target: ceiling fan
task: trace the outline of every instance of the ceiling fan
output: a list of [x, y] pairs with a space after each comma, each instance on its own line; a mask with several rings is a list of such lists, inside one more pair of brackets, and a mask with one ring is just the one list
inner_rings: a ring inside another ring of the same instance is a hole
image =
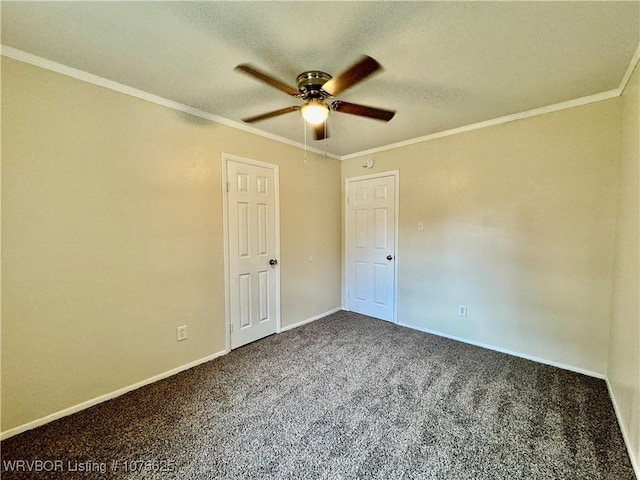
[[328, 103], [332, 98], [358, 83], [375, 72], [382, 69], [381, 65], [373, 58], [363, 55], [356, 63], [336, 77], [324, 72], [315, 70], [306, 71], [297, 76], [297, 89], [247, 64], [238, 65], [235, 69], [251, 76], [291, 96], [304, 100], [304, 104], [300, 106], [296, 105], [287, 107], [259, 115], [243, 119], [244, 122], [253, 123], [296, 111], [300, 111], [305, 121], [314, 126], [315, 140], [321, 140], [327, 137], [326, 120], [330, 111], [357, 115], [383, 121], [390, 121], [396, 113], [393, 111], [337, 100]]

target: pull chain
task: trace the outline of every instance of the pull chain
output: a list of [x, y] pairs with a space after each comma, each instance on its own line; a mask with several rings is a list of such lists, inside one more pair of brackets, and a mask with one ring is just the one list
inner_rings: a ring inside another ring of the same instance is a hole
[[303, 121], [304, 137], [304, 147], [305, 145], [304, 152], [304, 160], [305, 166], [307, 163], [307, 127], [306, 122]]
[[324, 126], [324, 151], [324, 158], [327, 159], [327, 122], [325, 119]]

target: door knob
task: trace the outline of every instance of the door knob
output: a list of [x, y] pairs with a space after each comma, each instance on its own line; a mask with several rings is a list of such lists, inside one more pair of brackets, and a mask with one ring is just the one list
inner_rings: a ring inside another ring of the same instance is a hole
[[393, 260], [393, 256], [391, 255], [387, 255], [386, 259], [389, 260]]
[[270, 259], [269, 262], [270, 265], [273, 266], [277, 265], [278, 263], [277, 259]]

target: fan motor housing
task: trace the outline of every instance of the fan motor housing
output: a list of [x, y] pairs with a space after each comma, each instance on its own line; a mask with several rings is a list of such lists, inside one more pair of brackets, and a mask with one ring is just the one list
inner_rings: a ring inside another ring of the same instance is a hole
[[297, 78], [297, 85], [299, 90], [303, 93], [305, 98], [320, 98], [328, 95], [321, 91], [323, 85], [328, 81], [332, 79], [331, 75], [325, 72], [319, 71], [308, 71], [301, 74]]

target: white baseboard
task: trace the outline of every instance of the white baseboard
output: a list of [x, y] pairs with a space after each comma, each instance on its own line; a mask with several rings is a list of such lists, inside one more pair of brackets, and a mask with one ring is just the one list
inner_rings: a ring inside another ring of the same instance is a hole
[[571, 371], [604, 380], [606, 384], [614, 409], [618, 424], [620, 428], [624, 441], [636, 478], [640, 479], [640, 467], [639, 463], [640, 459], [636, 458], [636, 452], [632, 451], [629, 435], [621, 415], [612, 386], [608, 378], [605, 374], [584, 369], [570, 365], [541, 358], [473, 341], [459, 337], [428, 329], [408, 324], [398, 323], [398, 325], [442, 337], [507, 354], [548, 365]]
[[217, 358], [229, 352], [224, 350], [151, 377], [136, 383], [102, 395], [35, 420], [10, 429], [0, 433], [0, 440], [4, 440], [21, 433], [41, 426], [61, 418], [78, 412], [111, 399], [115, 398], [149, 384], [153, 383]]
[[605, 379], [605, 380], [618, 422], [627, 450], [629, 457], [637, 479], [640, 479], [640, 467], [639, 463], [640, 459], [636, 458], [636, 453], [632, 449], [629, 435], [624, 423], [622, 417], [613, 388], [608, 378]]
[[336, 307], [336, 308], [315, 316], [287, 326], [281, 327], [280, 332], [282, 332], [293, 329], [314, 321], [325, 317], [329, 315], [338, 312], [344, 309], [341, 307]]
[[[73, 414], [98, 404], [115, 398], [144, 386], [158, 381], [212, 360], [228, 353], [227, 349], [208, 356], [148, 378], [136, 383], [105, 394], [53, 413], [46, 416], [7, 430], [0, 433], [0, 440], [4, 440], [11, 437], [46, 424], [69, 415]], [[343, 309], [339, 307], [294, 324], [283, 327], [279, 330], [282, 332], [295, 328], [319, 319]]]
[[606, 379], [606, 375], [602, 373], [597, 372], [566, 364], [545, 359], [491, 345], [485, 344], [460, 337], [455, 336], [429, 329], [413, 325], [401, 323], [397, 323], [397, 325], [428, 333], [468, 344], [507, 354], [518, 357], [570, 371], [601, 379]]

